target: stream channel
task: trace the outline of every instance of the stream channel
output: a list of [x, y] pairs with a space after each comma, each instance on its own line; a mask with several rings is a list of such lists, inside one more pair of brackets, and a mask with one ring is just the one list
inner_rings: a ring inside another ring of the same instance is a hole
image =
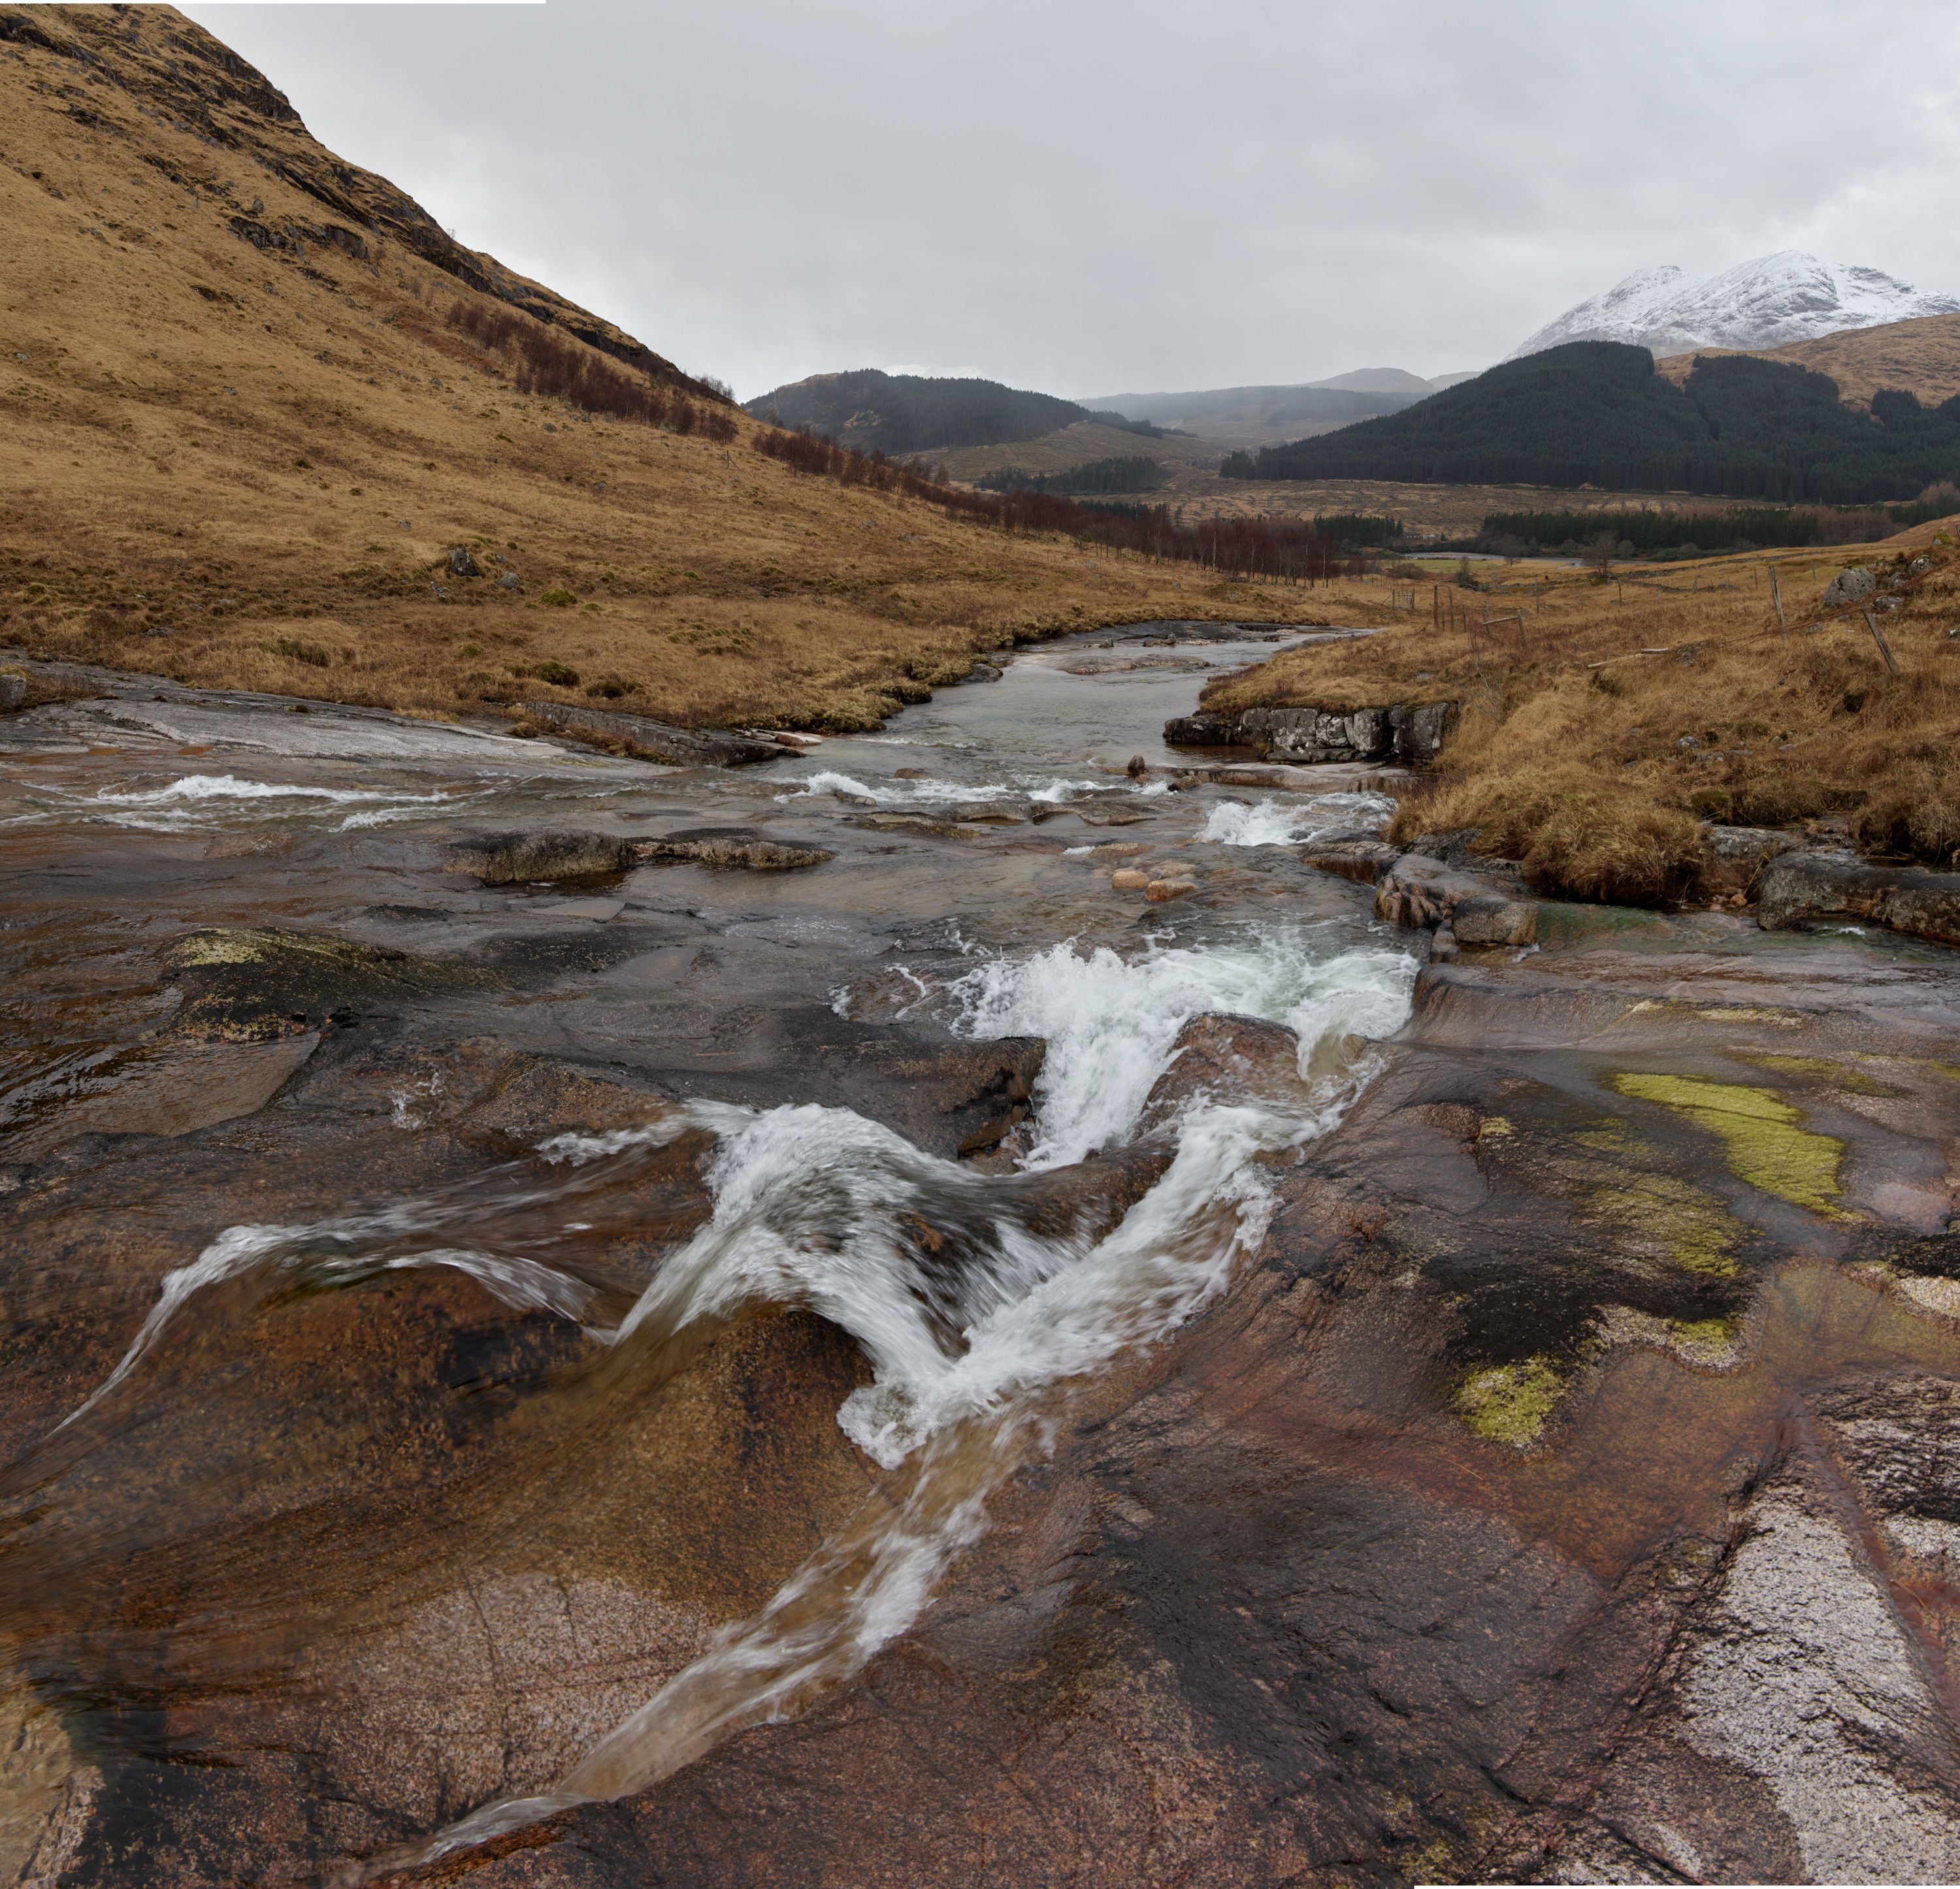
[[[1285, 788], [1172, 784], [1159, 732], [1212, 673], [1269, 655], [1273, 636], [1160, 625], [1051, 644], [863, 736], [741, 771], [676, 771], [434, 723], [116, 679], [105, 697], [13, 717], [0, 752], [6, 1040], [0, 1052], [0, 1204], [12, 1222], [1, 1596], [18, 1672], [14, 1742], [94, 1817], [92, 1880], [135, 1880], [200, 1842], [240, 1880], [363, 1877], [378, 1856], [422, 1862], [579, 1802], [641, 1792], [748, 1725], [799, 1715], [922, 1617], [950, 1563], [982, 1538], [1001, 1484], [1045, 1455], [1074, 1391], [1217, 1301], [1268, 1227], [1273, 1176], [1340, 1116], [1407, 1014], [1417, 963], [1358, 887], [1304, 867], [1289, 842], [1379, 826], [1391, 803], [1360, 779]], [[450, 856], [459, 838], [542, 826], [644, 839], [718, 828], [835, 856], [804, 870], [759, 871], [662, 859], [586, 882], [483, 886]], [[1198, 1053], [1179, 1032], [1216, 1013], [1284, 1026], [1287, 1067]], [[438, 1649], [458, 1608], [501, 1621], [495, 1724], [473, 1717], [473, 1655]], [[747, 1359], [744, 1417], [715, 1416], [711, 1353]], [[1126, 865], [1194, 889], [1159, 903], [1109, 882]], [[541, 1643], [538, 1610], [581, 1619], [577, 1655]]]

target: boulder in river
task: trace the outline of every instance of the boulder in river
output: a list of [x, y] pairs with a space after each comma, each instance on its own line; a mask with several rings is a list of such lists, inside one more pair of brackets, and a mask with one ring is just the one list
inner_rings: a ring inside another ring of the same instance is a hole
[[1765, 867], [1758, 882], [1758, 922], [1763, 929], [1806, 928], [1831, 920], [1869, 922], [1949, 946], [1960, 946], [1960, 873], [1873, 863], [1844, 851], [1787, 851]]
[[482, 834], [456, 842], [450, 854], [455, 867], [473, 873], [486, 886], [596, 877], [628, 870], [638, 856], [635, 841], [620, 835], [580, 830], [531, 829]]
[[1397, 858], [1376, 882], [1375, 908], [1376, 916], [1386, 922], [1411, 927], [1432, 927], [1447, 923], [1459, 902], [1489, 896], [1493, 890], [1490, 882], [1472, 873], [1454, 869], [1437, 859], [1412, 851]]
[[1307, 1091], [1300, 1073], [1300, 1042], [1293, 1029], [1268, 1019], [1228, 1013], [1203, 1013], [1188, 1019], [1179, 1032], [1170, 1064], [1150, 1089], [1139, 1127], [1147, 1134], [1168, 1125], [1180, 1109], [1202, 1093], [1236, 1105], [1252, 1099], [1283, 1110], [1297, 1111], [1307, 1103]]
[[0, 672], [0, 712], [18, 711], [24, 706], [27, 699], [27, 681], [24, 676], [15, 672]]
[[835, 855], [826, 849], [794, 846], [768, 840], [752, 829], [737, 828], [689, 828], [635, 844], [641, 858], [684, 860], [712, 866], [768, 871], [806, 868], [829, 862]]
[[1339, 709], [1306, 704], [1255, 706], [1228, 717], [1207, 710], [1166, 723], [1163, 739], [1171, 745], [1252, 747], [1265, 758], [1309, 764], [1424, 762], [1433, 758], [1460, 717], [1459, 704], [1449, 701]]
[[1300, 849], [1302, 861], [1317, 869], [1367, 885], [1375, 885], [1402, 855], [1402, 849], [1389, 842], [1373, 838], [1332, 838], [1309, 842]]
[[777, 743], [720, 730], [685, 730], [640, 714], [549, 701], [530, 701], [523, 704], [525, 714], [533, 721], [576, 736], [582, 733], [622, 745], [633, 753], [667, 765], [684, 767], [743, 765], [781, 758], [788, 750]]

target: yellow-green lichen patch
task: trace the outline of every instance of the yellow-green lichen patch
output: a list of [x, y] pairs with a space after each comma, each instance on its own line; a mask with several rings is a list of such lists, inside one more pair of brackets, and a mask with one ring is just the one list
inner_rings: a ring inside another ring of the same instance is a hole
[[1737, 1321], [1730, 1319], [1711, 1318], [1696, 1321], [1675, 1321], [1672, 1324], [1671, 1337], [1675, 1348], [1691, 1363], [1723, 1365], [1733, 1363], [1736, 1357]]
[[1475, 1372], [1459, 1387], [1453, 1401], [1458, 1414], [1471, 1432], [1485, 1439], [1522, 1448], [1535, 1440], [1555, 1407], [1564, 1387], [1559, 1375], [1546, 1360], [1536, 1356], [1518, 1363]]
[[1714, 1082], [1702, 1078], [1623, 1071], [1610, 1078], [1612, 1086], [1621, 1094], [1668, 1108], [1721, 1138], [1731, 1172], [1748, 1185], [1825, 1217], [1841, 1217], [1836, 1204], [1844, 1145], [1839, 1139], [1806, 1129], [1804, 1112], [1769, 1089]]
[[1727, 1277], [1737, 1270], [1731, 1249], [1745, 1231], [1715, 1198], [1691, 1185], [1664, 1174], [1634, 1172], [1592, 1191], [1589, 1202], [1595, 1212], [1628, 1228], [1639, 1244], [1658, 1246], [1677, 1266], [1705, 1277]]
[[1745, 1053], [1745, 1059], [1769, 1070], [1797, 1076], [1809, 1076], [1824, 1080], [1848, 1092], [1863, 1096], [1897, 1098], [1905, 1092], [1838, 1062], [1824, 1057]]

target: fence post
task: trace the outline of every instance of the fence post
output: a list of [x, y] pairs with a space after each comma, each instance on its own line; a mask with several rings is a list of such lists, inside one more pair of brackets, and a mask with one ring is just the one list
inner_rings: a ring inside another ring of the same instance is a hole
[[1895, 675], [1899, 673], [1898, 666], [1880, 631], [1875, 613], [1868, 609], [1863, 612], [1869, 630], [1889, 671]]
[[1787, 625], [1784, 608], [1781, 597], [1777, 567], [1772, 563], [1769, 567], [1771, 587], [1780, 631], [1787, 634]]

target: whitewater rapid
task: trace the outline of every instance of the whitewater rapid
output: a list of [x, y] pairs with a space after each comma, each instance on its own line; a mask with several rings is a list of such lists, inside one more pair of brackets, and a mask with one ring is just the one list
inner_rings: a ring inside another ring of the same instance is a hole
[[[916, 982], [944, 1026], [972, 1039], [1037, 1034], [1048, 1048], [1035, 1089], [1032, 1137], [1014, 1173], [990, 1173], [934, 1155], [851, 1110], [807, 1103], [765, 1109], [702, 1099], [658, 1108], [638, 1127], [561, 1135], [447, 1193], [304, 1224], [231, 1226], [165, 1280], [147, 1321], [111, 1375], [68, 1419], [114, 1423], [118, 1396], [204, 1291], [226, 1280], [348, 1289], [383, 1273], [434, 1266], [461, 1270], [505, 1302], [580, 1326], [632, 1376], [657, 1382], [692, 1344], [750, 1306], [803, 1306], [851, 1334], [872, 1374], [838, 1408], [840, 1426], [886, 1473], [884, 1484], [752, 1618], [735, 1625], [589, 1751], [549, 1793], [488, 1805], [412, 1852], [425, 1861], [577, 1802], [643, 1789], [743, 1727], [799, 1713], [919, 1620], [950, 1563], [985, 1531], [988, 1499], [1005, 1477], [1049, 1446], [1067, 1389], [1166, 1337], [1217, 1298], [1263, 1239], [1274, 1207], [1269, 1168], [1334, 1122], [1369, 1073], [1367, 1041], [1391, 1034], [1407, 1016], [1415, 961], [1332, 924], [1249, 928], [1206, 944], [1144, 941], [1130, 954], [1072, 944], [997, 956]], [[1169, 1151], [1161, 1177], [1113, 1224], [1056, 1232], [1039, 1177], [1136, 1140], [1152, 1089], [1175, 1061], [1179, 1032], [1193, 1016], [1222, 1011], [1286, 1024], [1299, 1038], [1298, 1105], [1198, 1090], [1150, 1135]], [[598, 1225], [651, 1156], [689, 1132], [704, 1137], [709, 1220], [671, 1251], [630, 1304], [580, 1275], [563, 1242]]]

